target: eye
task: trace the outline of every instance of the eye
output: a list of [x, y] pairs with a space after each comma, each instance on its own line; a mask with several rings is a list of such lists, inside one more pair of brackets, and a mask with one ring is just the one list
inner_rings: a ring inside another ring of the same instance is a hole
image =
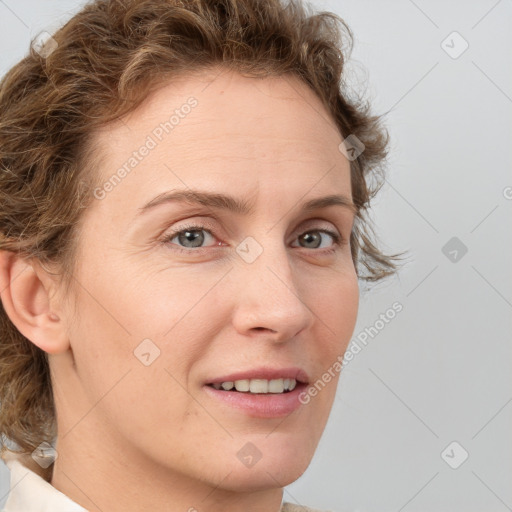
[[[193, 249], [197, 248], [202, 249], [202, 245], [208, 236], [214, 239], [212, 232], [201, 225], [188, 225], [177, 231], [172, 232], [166, 236], [162, 242], [165, 244], [177, 245], [172, 249], [180, 252], [189, 253], [194, 252], [188, 249]], [[177, 239], [178, 243], [184, 245], [179, 245], [172, 242]], [[209, 234], [205, 237], [201, 232]], [[214, 245], [221, 245], [220, 243]]]
[[328, 235], [334, 241], [333, 248], [326, 252], [331, 252], [337, 249], [337, 246], [341, 245], [342, 241], [340, 235], [330, 230], [322, 229], [311, 229], [299, 235], [298, 239], [306, 244], [305, 248], [312, 249], [325, 249], [325, 247], [319, 247], [322, 243], [322, 237], [319, 235]]
[[[203, 244], [207, 241], [208, 237], [215, 239], [211, 231], [202, 225], [187, 225], [166, 235], [161, 242], [165, 245], [171, 245], [173, 250], [190, 255], [193, 253], [200, 253], [209, 246], [203, 248]], [[298, 236], [299, 243], [303, 243], [302, 248], [309, 249], [320, 249], [318, 252], [330, 253], [336, 251], [340, 246], [344, 244], [344, 239], [339, 233], [325, 229], [314, 229], [309, 229]], [[323, 243], [325, 239], [328, 245], [329, 237], [334, 242], [327, 248]], [[222, 241], [215, 244], [210, 244], [210, 246], [222, 246]], [[201, 233], [207, 233], [206, 236]]]

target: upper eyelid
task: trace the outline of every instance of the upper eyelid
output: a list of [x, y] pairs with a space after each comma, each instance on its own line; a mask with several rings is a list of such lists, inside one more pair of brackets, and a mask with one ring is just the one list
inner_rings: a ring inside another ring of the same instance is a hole
[[[221, 216], [219, 217], [215, 215], [211, 216], [205, 216], [199, 213], [187, 217], [180, 220], [176, 220], [174, 224], [177, 224], [183, 221], [184, 225], [183, 228], [175, 228], [178, 229], [186, 229], [187, 224], [192, 226], [197, 224], [204, 225], [213, 226], [213, 223], [220, 223], [221, 225], [225, 224], [225, 217]], [[304, 224], [319, 222], [323, 222], [328, 223], [334, 226], [338, 229], [338, 225], [343, 225], [350, 221], [351, 225], [355, 221], [353, 216], [348, 217], [344, 215], [338, 217], [327, 219], [328, 215], [324, 215], [324, 219], [319, 216], [301, 219], [297, 224], [297, 226]], [[202, 220], [189, 220], [190, 218], [194, 218], [196, 217]]]

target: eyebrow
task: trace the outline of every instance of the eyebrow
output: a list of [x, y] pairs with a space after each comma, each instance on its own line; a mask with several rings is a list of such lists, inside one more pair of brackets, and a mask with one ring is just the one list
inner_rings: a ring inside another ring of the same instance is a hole
[[[162, 204], [178, 202], [185, 202], [193, 204], [199, 204], [210, 208], [230, 211], [237, 214], [246, 215], [251, 215], [254, 211], [253, 204], [246, 200], [239, 199], [225, 194], [188, 189], [184, 190], [171, 191], [160, 194], [138, 209], [137, 217], [153, 209]], [[355, 214], [358, 210], [356, 206], [351, 199], [344, 195], [330, 195], [312, 199], [304, 203], [301, 208], [301, 212], [309, 212], [331, 206], [340, 206]]]

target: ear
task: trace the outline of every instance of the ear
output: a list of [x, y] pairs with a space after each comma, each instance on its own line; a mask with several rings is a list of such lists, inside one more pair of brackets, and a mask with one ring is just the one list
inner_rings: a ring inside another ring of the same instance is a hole
[[52, 354], [64, 352], [69, 348], [69, 342], [62, 315], [58, 309], [58, 305], [52, 299], [57, 289], [57, 282], [41, 265], [36, 259], [28, 260], [11, 251], [0, 250], [0, 296], [4, 310], [19, 332], [45, 352]]

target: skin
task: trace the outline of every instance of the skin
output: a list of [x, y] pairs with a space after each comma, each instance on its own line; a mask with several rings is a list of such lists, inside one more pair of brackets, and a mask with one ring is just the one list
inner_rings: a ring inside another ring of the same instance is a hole
[[[97, 171], [107, 181], [156, 127], [193, 95], [199, 104], [108, 194], [85, 211], [80, 223], [79, 258], [72, 290], [66, 290], [40, 264], [1, 252], [2, 302], [18, 330], [49, 355], [58, 419], [57, 457], [51, 484], [90, 511], [279, 511], [285, 485], [295, 481], [309, 465], [327, 420], [334, 399], [338, 374], [310, 402], [283, 418], [257, 418], [214, 400], [202, 389], [206, 379], [256, 367], [301, 367], [314, 383], [345, 351], [355, 328], [359, 300], [358, 283], [348, 244], [354, 213], [337, 205], [302, 214], [299, 207], [307, 200], [333, 194], [351, 197], [350, 164], [338, 148], [342, 139], [327, 111], [312, 91], [295, 77], [249, 78], [224, 70], [186, 78], [158, 89], [135, 113], [95, 133], [96, 144], [103, 157]], [[138, 209], [163, 191], [189, 188], [219, 192], [254, 202], [254, 214], [249, 216], [185, 203], [163, 204], [137, 217]], [[190, 223], [205, 225], [201, 250], [175, 237], [163, 244], [160, 240]], [[159, 356], [147, 367], [133, 354], [143, 339], [150, 339], [160, 350]], [[235, 249], [249, 235], [264, 249], [254, 262], [246, 263]], [[249, 441], [263, 454], [253, 467], [245, 467], [236, 454]], [[321, 247], [308, 246], [299, 237], [306, 232], [321, 237]], [[339, 246], [322, 229], [334, 230], [345, 239]]]

